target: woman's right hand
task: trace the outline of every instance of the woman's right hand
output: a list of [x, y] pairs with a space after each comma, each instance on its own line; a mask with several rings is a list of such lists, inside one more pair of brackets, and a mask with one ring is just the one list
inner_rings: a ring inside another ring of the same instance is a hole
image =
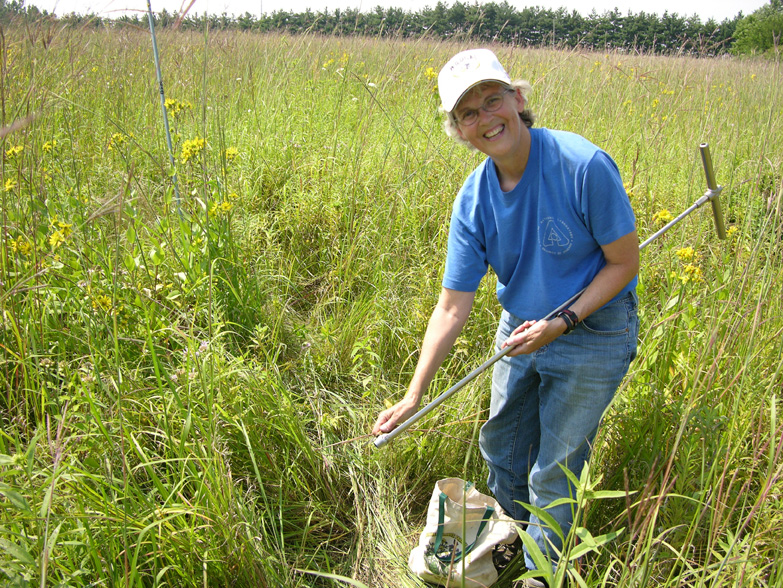
[[376, 436], [390, 432], [396, 428], [398, 424], [404, 422], [411, 416], [416, 413], [420, 403], [405, 397], [393, 406], [381, 412], [373, 427], [372, 432]]

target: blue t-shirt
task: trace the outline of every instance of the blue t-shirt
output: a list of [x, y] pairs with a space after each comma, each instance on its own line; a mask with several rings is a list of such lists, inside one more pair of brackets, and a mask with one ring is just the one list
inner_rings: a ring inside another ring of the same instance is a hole
[[[497, 295], [502, 307], [522, 319], [540, 319], [588, 285], [606, 263], [601, 247], [635, 230], [635, 218], [616, 164], [608, 154], [579, 135], [561, 131], [532, 128], [529, 159], [522, 178], [515, 188], [507, 193], [502, 192], [494, 162], [489, 158], [476, 168], [465, 182], [455, 201], [452, 213], [445, 270], [442, 284], [445, 288], [468, 292], [474, 292], [491, 265], [497, 276]], [[635, 277], [614, 299], [635, 288]]]

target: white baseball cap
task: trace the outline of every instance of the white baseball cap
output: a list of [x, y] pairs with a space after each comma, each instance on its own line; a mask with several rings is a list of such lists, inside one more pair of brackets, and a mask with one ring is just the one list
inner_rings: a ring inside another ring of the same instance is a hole
[[493, 52], [488, 49], [474, 49], [461, 52], [454, 56], [449, 61], [441, 70], [438, 77], [438, 88], [443, 108], [447, 112], [451, 112], [467, 91], [480, 83], [494, 81], [510, 86], [512, 81]]

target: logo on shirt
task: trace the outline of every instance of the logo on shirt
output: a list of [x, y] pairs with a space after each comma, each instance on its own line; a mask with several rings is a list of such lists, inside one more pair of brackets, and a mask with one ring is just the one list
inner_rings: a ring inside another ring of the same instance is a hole
[[561, 255], [569, 251], [573, 243], [573, 235], [567, 224], [561, 220], [550, 217], [546, 217], [540, 221], [538, 231], [539, 240], [542, 250], [547, 253], [555, 255]]

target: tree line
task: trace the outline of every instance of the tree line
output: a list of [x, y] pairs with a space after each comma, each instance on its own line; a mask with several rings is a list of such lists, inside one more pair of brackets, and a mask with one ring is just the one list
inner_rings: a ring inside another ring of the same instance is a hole
[[[417, 11], [378, 7], [366, 13], [356, 9], [294, 12], [281, 10], [259, 16], [247, 12], [241, 16], [217, 15], [180, 15], [164, 10], [154, 15], [156, 28], [166, 28], [227, 30], [296, 33], [313, 32], [328, 35], [358, 35], [382, 37], [420, 37], [424, 35], [440, 39], [459, 39], [479, 43], [497, 42], [518, 46], [546, 46], [663, 54], [682, 53], [712, 56], [727, 53], [777, 53], [783, 25], [783, 8], [780, 0], [774, 0], [746, 17], [740, 10], [735, 17], [718, 22], [712, 19], [702, 22], [698, 15], [686, 16], [665, 12], [661, 15], [645, 12], [622, 14], [617, 9], [599, 14], [594, 11], [586, 16], [562, 8], [555, 10], [536, 7], [515, 8], [506, 1], [481, 4], [457, 1], [450, 5], [440, 0], [434, 7], [427, 6]], [[64, 24], [101, 27], [147, 26], [147, 16], [137, 14], [108, 19], [95, 15], [70, 14], [56, 19]], [[12, 16], [27, 18], [56, 18], [32, 6], [24, 7], [24, 0], [0, 0], [0, 23]]]

